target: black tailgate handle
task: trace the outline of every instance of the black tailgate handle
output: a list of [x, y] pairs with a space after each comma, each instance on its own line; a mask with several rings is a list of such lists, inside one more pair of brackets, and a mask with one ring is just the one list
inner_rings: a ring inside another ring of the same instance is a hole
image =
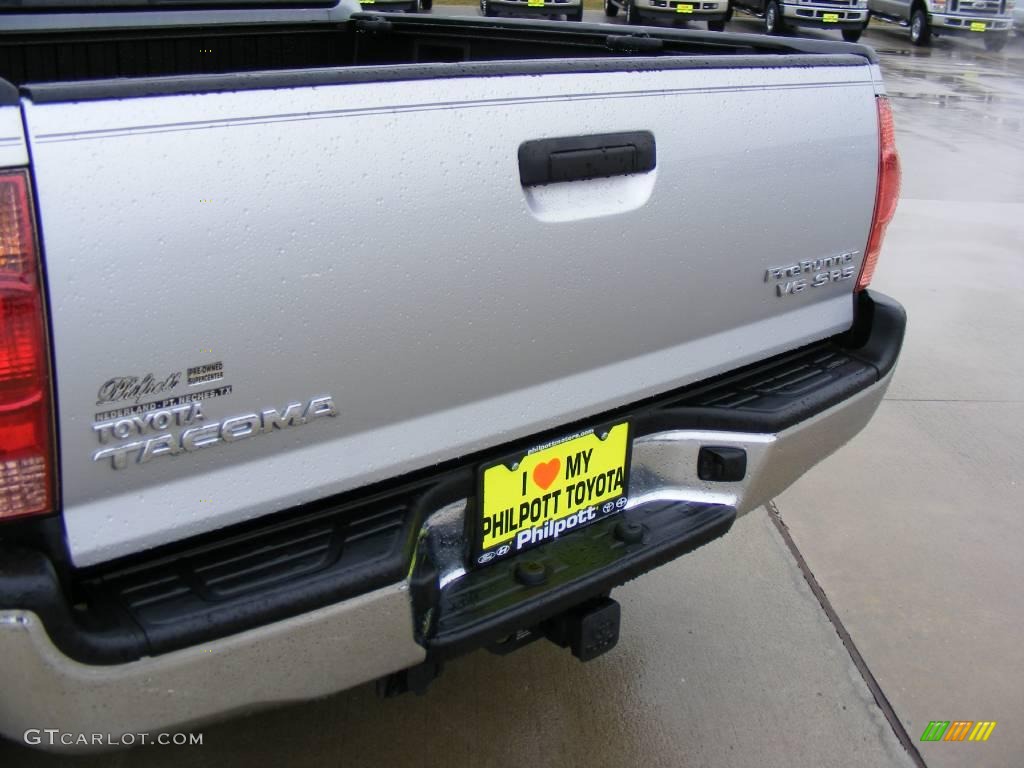
[[519, 146], [518, 154], [521, 184], [527, 186], [618, 176], [654, 170], [656, 163], [656, 146], [653, 134], [649, 130], [534, 140], [525, 142]]

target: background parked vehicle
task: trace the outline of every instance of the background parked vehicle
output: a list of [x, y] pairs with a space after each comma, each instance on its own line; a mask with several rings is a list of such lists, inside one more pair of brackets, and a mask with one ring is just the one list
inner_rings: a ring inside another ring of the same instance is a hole
[[735, 6], [765, 20], [765, 32], [772, 35], [787, 34], [795, 27], [805, 27], [841, 30], [844, 41], [857, 42], [867, 25], [869, 20], [867, 0], [798, 0], [794, 3], [781, 0], [733, 0]]
[[911, 42], [915, 45], [924, 46], [929, 44], [932, 35], [982, 35], [986, 48], [993, 51], [1001, 50], [1008, 40], [1013, 23], [1012, 13], [1015, 8], [1015, 0], [867, 0], [871, 15], [885, 21], [909, 26]]
[[626, 24], [640, 24], [656, 20], [674, 23], [695, 21], [706, 22], [710, 31], [724, 31], [725, 25], [732, 17], [732, 8], [729, 0], [713, 0], [709, 2], [665, 0], [604, 0], [604, 12], [607, 17], [616, 17], [620, 9], [624, 10]]
[[582, 21], [583, 13], [583, 0], [479, 0], [480, 11], [485, 16], [536, 16], [549, 17], [563, 15], [570, 21]]

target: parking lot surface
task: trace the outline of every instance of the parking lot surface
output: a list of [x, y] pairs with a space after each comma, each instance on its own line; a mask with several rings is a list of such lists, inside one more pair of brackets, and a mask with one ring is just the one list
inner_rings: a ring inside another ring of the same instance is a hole
[[917, 743], [928, 766], [1021, 766], [1024, 753], [1024, 734], [1018, 726], [1024, 711], [1024, 592], [1024, 522], [1021, 518], [1024, 404], [1024, 176], [1024, 40], [1018, 38], [1000, 55], [988, 54], [980, 45], [941, 39], [932, 51], [908, 51], [903, 32], [892, 28], [867, 40], [879, 50], [896, 113], [898, 140], [904, 164], [904, 194], [873, 284], [900, 299], [911, 314], [908, 335], [894, 383], [874, 419], [863, 434], [777, 500], [779, 512], [908, 732], [918, 741], [930, 720], [996, 720], [999, 724], [986, 744]]
[[[895, 110], [904, 170], [904, 199], [892, 226], [874, 286], [905, 303], [912, 318], [905, 349], [889, 394], [868, 430], [774, 503], [801, 556], [837, 613], [830, 619], [766, 509], [745, 516], [725, 538], [615, 591], [623, 609], [622, 637], [616, 650], [585, 666], [551, 644], [538, 643], [506, 658], [479, 652], [453, 663], [425, 695], [380, 701], [371, 686], [202, 728], [203, 747], [155, 747], [81, 758], [60, 758], [0, 744], [0, 766], [250, 765], [326, 766], [913, 766], [865, 679], [873, 677], [929, 766], [1019, 766], [1024, 750], [1024, 672], [1023, 523], [1021, 505], [1024, 344], [1024, 41], [1017, 39], [1001, 54], [988, 53], [977, 41], [937, 40], [931, 49], [911, 49], [905, 30], [883, 26], [862, 38], [879, 51]], [[983, 744], [918, 743], [928, 720], [998, 720], [991, 739]], [[859, 670], [837, 632], [844, 626], [867, 666]], [[738, 17], [728, 29], [759, 32], [760, 22]]]

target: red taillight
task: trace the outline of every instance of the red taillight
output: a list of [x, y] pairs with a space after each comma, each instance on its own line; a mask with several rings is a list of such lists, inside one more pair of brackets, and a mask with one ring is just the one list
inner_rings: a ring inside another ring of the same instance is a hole
[[49, 365], [38, 254], [30, 204], [30, 190], [27, 172], [0, 172], [0, 519], [50, 512], [52, 508], [53, 462]]
[[861, 290], [870, 284], [877, 264], [886, 230], [895, 213], [900, 191], [901, 177], [900, 164], [895, 142], [895, 134], [892, 110], [887, 98], [876, 98], [878, 114], [879, 136], [879, 158], [878, 179], [874, 212], [866, 253], [855, 290]]

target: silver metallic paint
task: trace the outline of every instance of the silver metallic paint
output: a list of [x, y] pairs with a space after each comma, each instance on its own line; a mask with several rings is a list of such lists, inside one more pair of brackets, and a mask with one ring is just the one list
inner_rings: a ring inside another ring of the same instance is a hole
[[[330, 606], [201, 645], [121, 665], [91, 667], [67, 658], [52, 643], [35, 613], [12, 610], [0, 611], [0, 675], [7, 690], [30, 693], [0, 697], [0, 734], [19, 743], [27, 728], [58, 728], [65, 733], [104, 733], [116, 738], [125, 733], [155, 733], [186, 724], [197, 724], [231, 713], [237, 714], [286, 702], [325, 696], [422, 662], [426, 651], [413, 640], [411, 607], [406, 584], [400, 583]], [[54, 751], [85, 751], [90, 747], [54, 745]]]
[[28, 162], [28, 152], [25, 140], [20, 108], [14, 104], [10, 106], [0, 106], [0, 169], [10, 167], [26, 166]]
[[[756, 276], [770, 265], [865, 247], [875, 192], [877, 148], [874, 71], [867, 67], [669, 70], [391, 82], [26, 106], [50, 284], [59, 401], [65, 523], [74, 563], [87, 565], [297, 505], [493, 446], [684, 385], [843, 330], [853, 319], [849, 283], [827, 286], [780, 303]], [[289, 434], [169, 458], [120, 474], [91, 460], [95, 389], [120, 371], [181, 369], [223, 360], [232, 393], [203, 403], [208, 419], [222, 419], [258, 403], [284, 402], [297, 391], [332, 391], [340, 415]], [[659, 160], [649, 193], [623, 193], [632, 183], [580, 184], [530, 200], [518, 182], [517, 146], [528, 139], [643, 129], [654, 131]]]

